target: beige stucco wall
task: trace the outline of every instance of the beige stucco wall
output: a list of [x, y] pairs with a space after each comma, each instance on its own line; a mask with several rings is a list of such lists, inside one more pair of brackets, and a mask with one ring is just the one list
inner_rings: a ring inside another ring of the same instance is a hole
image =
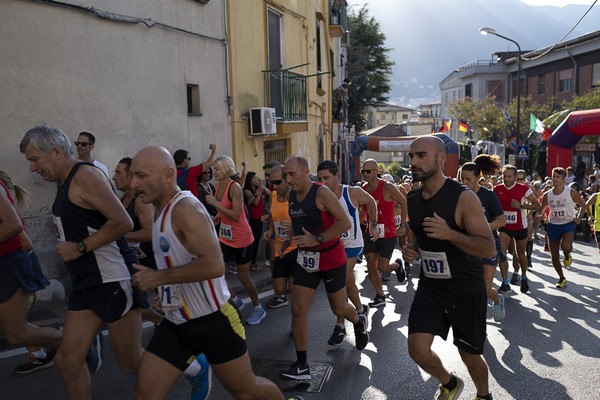
[[[331, 131], [330, 115], [331, 79], [329, 75], [323, 75], [323, 94], [317, 94], [317, 76], [307, 78], [308, 119], [307, 130], [291, 133], [279, 133], [275, 136], [261, 137], [250, 137], [249, 130], [248, 115], [250, 108], [268, 106], [265, 96], [262, 70], [268, 70], [267, 37], [267, 7], [271, 7], [282, 14], [283, 67], [287, 68], [303, 64], [309, 64], [292, 70], [307, 76], [316, 73], [316, 13], [321, 12], [324, 16], [328, 15], [327, 2], [319, 0], [228, 0], [228, 30], [230, 42], [230, 85], [233, 102], [231, 122], [233, 141], [233, 157], [239, 168], [242, 161], [247, 161], [249, 170], [260, 171], [266, 160], [263, 151], [265, 141], [286, 139], [288, 146], [288, 155], [298, 154], [308, 158], [312, 170], [316, 168], [318, 161], [318, 138], [321, 131], [325, 137], [324, 146], [324, 156], [329, 159]], [[329, 37], [325, 21], [322, 26], [322, 71], [329, 71], [329, 51], [332, 41]]]

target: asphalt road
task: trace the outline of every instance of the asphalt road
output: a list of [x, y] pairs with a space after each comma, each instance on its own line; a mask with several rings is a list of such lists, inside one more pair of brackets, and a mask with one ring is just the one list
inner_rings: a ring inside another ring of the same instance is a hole
[[[530, 293], [524, 295], [517, 290], [506, 298], [507, 316], [502, 323], [493, 323], [490, 306], [488, 310], [488, 340], [484, 356], [490, 367], [490, 387], [495, 399], [581, 399], [596, 397], [600, 383], [600, 319], [599, 315], [600, 289], [600, 256], [594, 242], [587, 243], [576, 241], [572, 266], [566, 273], [568, 284], [565, 289], [554, 289], [556, 278], [548, 253], [543, 253], [540, 242], [536, 242], [534, 253], [534, 267], [530, 274]], [[362, 353], [354, 348], [353, 328], [350, 323], [346, 326], [348, 334], [342, 346], [332, 349], [325, 343], [333, 327], [334, 317], [329, 309], [323, 287], [319, 288], [310, 316], [309, 362], [314, 371], [326, 371], [332, 367], [319, 392], [306, 393], [307, 386], [293, 387], [281, 381], [275, 380], [289, 394], [301, 394], [305, 400], [318, 399], [337, 400], [432, 399], [438, 383], [418, 368], [408, 356], [406, 343], [408, 311], [418, 280], [414, 269], [408, 283], [398, 285], [394, 275], [387, 284], [388, 302], [385, 308], [370, 311], [371, 342]], [[279, 364], [293, 361], [295, 357], [292, 339], [289, 335], [291, 318], [289, 307], [268, 311], [268, 316], [260, 325], [247, 327], [248, 346], [255, 369], [265, 376], [276, 379]], [[26, 375], [12, 375], [12, 367], [21, 361], [22, 356], [0, 357], [0, 400], [29, 399], [64, 399], [65, 395], [58, 371], [53, 368]], [[103, 368], [92, 378], [94, 399], [130, 399], [135, 378], [123, 375], [118, 369], [111, 351], [107, 346]], [[466, 381], [462, 399], [475, 398], [475, 389], [450, 339], [446, 342], [436, 337], [434, 348], [449, 369]], [[374, 295], [363, 266], [356, 266], [357, 278], [365, 303]], [[170, 393], [168, 399], [189, 399], [189, 384], [181, 378]], [[215, 379], [211, 399], [231, 399]], [[145, 341], [152, 334], [152, 327], [145, 329]], [[308, 390], [315, 390], [316, 383], [312, 382]], [[271, 293], [263, 291], [262, 296], [267, 299]], [[243, 309], [248, 314], [250, 306]]]

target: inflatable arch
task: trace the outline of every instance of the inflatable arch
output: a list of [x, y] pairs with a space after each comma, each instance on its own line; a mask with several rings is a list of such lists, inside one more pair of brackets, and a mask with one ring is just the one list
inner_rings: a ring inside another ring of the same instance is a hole
[[[367, 136], [358, 136], [351, 146], [351, 154], [354, 167], [354, 181], [361, 180], [360, 169], [360, 156], [362, 152], [366, 150], [384, 152], [408, 152], [411, 144], [418, 136], [385, 137]], [[444, 168], [445, 175], [452, 178], [456, 177], [459, 166], [459, 146], [450, 137], [443, 133], [434, 133], [433, 135], [438, 137], [444, 142], [447, 155], [447, 159]]]
[[552, 169], [559, 166], [564, 168], [572, 164], [572, 149], [583, 136], [600, 135], [600, 109], [593, 109], [595, 110], [577, 111], [570, 113], [554, 131], [548, 141], [548, 145], [546, 165], [546, 175], [551, 177]]

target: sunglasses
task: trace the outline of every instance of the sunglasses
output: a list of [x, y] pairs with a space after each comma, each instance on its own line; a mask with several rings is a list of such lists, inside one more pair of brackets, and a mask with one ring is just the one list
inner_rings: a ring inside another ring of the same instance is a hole
[[92, 145], [94, 143], [86, 142], [74, 141], [74, 143], [76, 146], [87, 147], [88, 145]]
[[283, 179], [278, 179], [280, 180], [272, 180], [269, 182], [273, 185], [279, 185], [283, 183]]
[[370, 169], [362, 169], [359, 171], [363, 174], [367, 173], [368, 174], [369, 174], [374, 170]]

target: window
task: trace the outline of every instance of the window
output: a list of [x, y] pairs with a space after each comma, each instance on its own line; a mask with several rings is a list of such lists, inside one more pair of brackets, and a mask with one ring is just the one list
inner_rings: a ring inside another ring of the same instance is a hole
[[545, 74], [541, 74], [539, 75], [538, 76], [538, 95], [545, 95]]
[[408, 120], [408, 114], [402, 114], [402, 120]]
[[283, 62], [282, 39], [282, 24], [281, 15], [274, 10], [269, 8], [267, 12], [268, 34], [268, 52], [269, 72], [269, 106], [276, 109], [277, 117], [283, 117], [283, 102], [281, 94], [282, 90], [281, 78], [279, 72], [282, 68]]
[[195, 84], [187, 84], [187, 107], [189, 116], [202, 116], [200, 105], [200, 100], [199, 85]]
[[465, 97], [467, 98], [471, 98], [473, 97], [472, 92], [472, 83], [468, 83], [470, 84], [465, 85]]
[[592, 71], [592, 87], [600, 87], [600, 63], [595, 63], [597, 64], [593, 64]]
[[559, 71], [559, 91], [560, 93], [571, 92], [572, 70], [568, 69], [569, 70], [565, 70]]

